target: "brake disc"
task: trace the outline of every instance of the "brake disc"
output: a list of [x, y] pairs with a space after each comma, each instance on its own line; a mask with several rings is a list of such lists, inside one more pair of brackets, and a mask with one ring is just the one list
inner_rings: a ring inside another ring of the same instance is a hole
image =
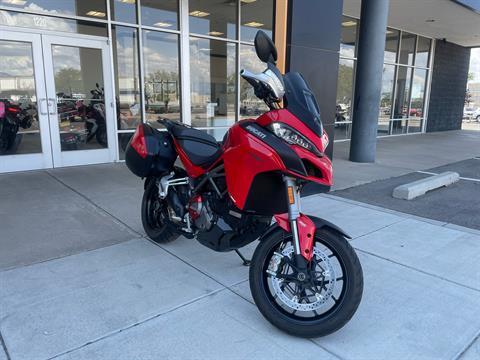
[[275, 252], [271, 258], [267, 272], [270, 276], [272, 283], [273, 290], [276, 296], [281, 302], [290, 308], [299, 311], [315, 311], [322, 307], [330, 298], [332, 296], [336, 281], [335, 271], [329, 257], [321, 250], [315, 246], [313, 250], [315, 259], [322, 265], [323, 270], [322, 274], [323, 282], [324, 283], [319, 292], [312, 294], [309, 298], [314, 296], [315, 301], [309, 302], [300, 302], [304, 298], [300, 299], [296, 296], [291, 296], [291, 294], [287, 294], [282, 288], [282, 286], [286, 280], [282, 278], [277, 277], [279, 266], [283, 257], [287, 257], [291, 259], [294, 252], [294, 248], [293, 245], [289, 245], [280, 252], [282, 253]]

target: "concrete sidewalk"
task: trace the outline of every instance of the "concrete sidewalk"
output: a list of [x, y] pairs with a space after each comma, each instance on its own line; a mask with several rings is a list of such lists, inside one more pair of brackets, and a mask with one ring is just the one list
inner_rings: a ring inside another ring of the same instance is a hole
[[[312, 340], [299, 339], [283, 334], [264, 320], [252, 302], [248, 282], [248, 270], [234, 253], [215, 253], [195, 241], [182, 238], [165, 246], [157, 246], [146, 239], [140, 222], [140, 204], [144, 185], [122, 163], [0, 175], [0, 359], [205, 359], [283, 359], [301, 356], [308, 359], [458, 359], [480, 359], [480, 235], [478, 231], [329, 195], [317, 195], [304, 198], [304, 211], [334, 222], [349, 232], [364, 269], [365, 283], [364, 297], [357, 313], [347, 326], [331, 336]], [[335, 161], [337, 186], [341, 188], [479, 156], [480, 133], [458, 132], [384, 139], [379, 141], [379, 155], [377, 164], [354, 164], [342, 159], [342, 147], [336, 145]], [[250, 257], [256, 244], [251, 244], [243, 250]]]
[[[365, 281], [364, 297], [356, 316], [340, 331], [327, 337], [311, 340], [298, 339], [284, 334], [265, 321], [252, 302], [248, 285], [248, 270], [234, 253], [214, 253], [193, 240], [183, 238], [164, 246], [156, 246], [144, 238], [139, 218], [142, 184], [121, 165], [102, 165], [0, 176], [0, 197], [5, 200], [0, 205], [2, 224], [0, 270], [0, 333], [9, 359], [188, 359], [262, 359], [302, 357], [310, 359], [377, 359], [381, 358], [456, 359], [478, 359], [480, 354], [480, 236], [448, 225], [328, 195], [316, 195], [304, 199], [304, 210], [338, 224], [350, 233], [364, 269]], [[250, 257], [256, 244], [252, 244], [244, 250]], [[0, 360], [8, 358], [0, 347]]]

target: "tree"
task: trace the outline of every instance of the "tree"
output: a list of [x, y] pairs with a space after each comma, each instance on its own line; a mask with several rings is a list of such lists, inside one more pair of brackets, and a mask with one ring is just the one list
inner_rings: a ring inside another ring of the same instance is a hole
[[84, 91], [82, 81], [82, 75], [80, 70], [72, 68], [61, 68], [55, 75], [55, 84], [57, 93], [62, 92], [66, 93], [70, 96], [74, 93], [83, 93]]
[[464, 102], [465, 106], [469, 106], [472, 100], [471, 98], [471, 94], [469, 89], [467, 87], [465, 95], [465, 100]]

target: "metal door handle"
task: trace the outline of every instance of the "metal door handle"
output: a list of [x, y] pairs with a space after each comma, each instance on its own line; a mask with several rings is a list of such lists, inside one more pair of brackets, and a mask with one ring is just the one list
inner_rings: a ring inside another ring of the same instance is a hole
[[54, 103], [53, 104], [53, 112], [50, 112], [49, 115], [55, 115], [57, 114], [57, 110], [56, 101], [54, 98], [48, 98], [48, 106], [50, 109], [50, 102]]
[[[38, 101], [38, 107], [40, 111], [40, 114], [43, 115], [48, 115], [48, 111], [46, 112], [43, 111], [43, 105], [42, 107], [43, 102], [47, 101], [47, 99], [45, 98], [40, 98]], [[48, 104], [47, 107], [48, 109]]]

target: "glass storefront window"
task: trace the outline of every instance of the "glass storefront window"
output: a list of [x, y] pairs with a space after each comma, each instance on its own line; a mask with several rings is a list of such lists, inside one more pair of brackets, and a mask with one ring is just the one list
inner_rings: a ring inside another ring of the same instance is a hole
[[337, 108], [335, 122], [350, 121], [351, 108], [352, 104], [353, 91], [354, 71], [354, 60], [344, 59], [341, 58], [339, 61], [338, 80], [337, 85], [336, 106]]
[[[220, 0], [189, 0], [189, 25], [191, 34], [192, 33], [227, 38], [232, 39], [236, 39], [237, 35], [236, 29], [237, 19], [237, 12], [236, 0], [235, 2]], [[256, 26], [256, 24], [251, 24], [251, 26]]]
[[164, 0], [160, 1], [156, 0], [143, 0], [140, 2], [141, 6], [141, 19], [142, 25], [157, 27], [162, 29], [177, 30], [178, 28], [179, 0]]
[[136, 127], [141, 121], [141, 110], [140, 87], [139, 69], [138, 48], [138, 37], [136, 29], [122, 26], [112, 26], [112, 33], [113, 51], [115, 75], [115, 87], [117, 114], [117, 125], [119, 130], [132, 129]]
[[[256, 97], [252, 86], [242, 78], [240, 80], [240, 103], [239, 107], [240, 119], [256, 117], [261, 114], [269, 110], [264, 102]], [[249, 45], [240, 45], [240, 68], [248, 70], [257, 73], [264, 71], [266, 67], [257, 57], [254, 47]]]
[[418, 38], [417, 53], [416, 52], [415, 66], [422, 67], [428, 67], [429, 58], [431, 45], [431, 40], [427, 38], [419, 36]]
[[394, 85], [395, 67], [394, 65], [389, 65], [385, 64], [383, 70], [381, 95], [379, 112], [378, 121], [378, 135], [388, 135], [389, 129], [390, 117], [391, 119], [392, 102]]
[[351, 126], [352, 101], [353, 95], [354, 69], [355, 61], [353, 60], [340, 58], [339, 63], [338, 78], [337, 87], [336, 104], [335, 123], [335, 139], [345, 139], [350, 138]]
[[32, 44], [28, 43], [13, 41], [0, 40], [0, 69], [3, 69], [0, 84], [0, 100], [3, 104], [2, 108], [6, 111], [2, 121], [2, 131], [0, 131], [0, 155], [20, 154], [31, 153], [39, 153], [42, 151], [37, 110], [37, 102], [33, 63]]
[[411, 98], [410, 109], [410, 116], [409, 127], [408, 132], [417, 132], [421, 131], [421, 119], [424, 115], [424, 107], [425, 93], [427, 74], [427, 70], [423, 69], [415, 69], [412, 84]]
[[192, 126], [197, 127], [230, 126], [234, 123], [236, 110], [236, 45], [228, 42], [216, 40], [204, 39], [191, 37], [190, 42], [191, 106], [191, 116]]
[[114, 21], [130, 23], [137, 23], [136, 8], [136, 0], [110, 0], [110, 4], [111, 18]]
[[241, 6], [241, 41], [253, 42], [258, 29], [264, 30], [271, 38], [273, 29], [274, 7], [274, 0], [244, 0], [240, 2]]
[[392, 120], [391, 128], [392, 126], [391, 133], [392, 135], [396, 135], [403, 134], [407, 133], [407, 120]]
[[124, 160], [125, 158], [125, 152], [127, 145], [134, 133], [132, 132], [128, 132], [130, 133], [124, 132], [126, 133], [119, 133], [118, 136], [119, 157], [120, 160]]
[[401, 33], [397, 30], [387, 28], [386, 35], [386, 40], [384, 54], [384, 60], [385, 62], [394, 63], [396, 62], [396, 57], [397, 53], [400, 34]]
[[393, 118], [396, 119], [407, 118], [409, 115], [409, 102], [410, 88], [412, 69], [408, 67], [402, 66], [398, 66], [398, 72], [396, 84], [396, 92], [395, 97]]
[[341, 56], [350, 57], [352, 58], [355, 57], [355, 52], [357, 32], [357, 21], [358, 20], [344, 16], [343, 15], [341, 32], [340, 53]]
[[88, 21], [68, 19], [22, 13], [14, 12], [12, 11], [0, 10], [0, 25], [38, 29], [81, 34], [108, 37], [107, 28], [105, 24]]
[[107, 13], [105, 0], [64, 0], [60, 1], [44, 0], [3, 0], [1, 4], [14, 8], [30, 10], [37, 12], [49, 13], [53, 15], [58, 14], [70, 16], [77, 16], [90, 17], [98, 19], [107, 19]]
[[415, 50], [416, 35], [410, 33], [404, 32], [402, 32], [401, 42], [400, 49], [399, 63], [405, 64], [408, 65], [413, 65]]
[[181, 117], [180, 102], [179, 52], [179, 36], [176, 34], [154, 31], [143, 30], [144, 82], [145, 86], [144, 93], [146, 120], [153, 126], [159, 127], [157, 120], [160, 118], [166, 118], [180, 121]]

